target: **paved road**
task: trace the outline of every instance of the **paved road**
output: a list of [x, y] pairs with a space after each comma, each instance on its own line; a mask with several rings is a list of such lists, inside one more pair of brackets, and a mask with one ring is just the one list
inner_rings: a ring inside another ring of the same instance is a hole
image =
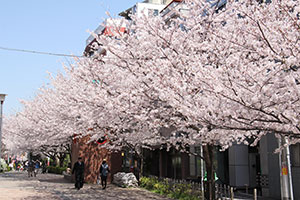
[[170, 200], [142, 189], [134, 188], [122, 188], [112, 185], [108, 185], [107, 190], [102, 190], [99, 185], [89, 184], [85, 184], [83, 188], [79, 191], [74, 188], [74, 184], [67, 181], [61, 175], [47, 174], [39, 174], [35, 177], [28, 178], [26, 172], [9, 172], [0, 174], [0, 200], [36, 200], [40, 199], [47, 200], [94, 200], [98, 199], [105, 200]]

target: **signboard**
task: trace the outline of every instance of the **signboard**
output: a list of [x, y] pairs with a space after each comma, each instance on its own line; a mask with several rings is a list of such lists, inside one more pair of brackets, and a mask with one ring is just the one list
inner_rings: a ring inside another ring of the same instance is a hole
[[108, 142], [108, 138], [106, 134], [105, 136], [104, 136], [100, 138], [96, 141], [98, 143], [96, 144], [102, 145]]

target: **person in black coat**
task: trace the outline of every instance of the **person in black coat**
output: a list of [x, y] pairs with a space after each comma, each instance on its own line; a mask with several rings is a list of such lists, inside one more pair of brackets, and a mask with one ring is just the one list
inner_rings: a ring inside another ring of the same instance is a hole
[[73, 168], [72, 173], [73, 175], [75, 172], [75, 188], [79, 189], [78, 190], [83, 187], [84, 177], [84, 162], [83, 162], [81, 157], [79, 157], [77, 162], [75, 163]]

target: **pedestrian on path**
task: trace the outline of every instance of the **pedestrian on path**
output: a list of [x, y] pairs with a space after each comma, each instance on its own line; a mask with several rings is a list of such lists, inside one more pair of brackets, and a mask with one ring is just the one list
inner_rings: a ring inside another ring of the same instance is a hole
[[42, 164], [42, 174], [45, 174], [47, 171], [47, 166], [45, 161], [43, 159]]
[[100, 168], [101, 184], [103, 189], [106, 189], [107, 183], [107, 178], [108, 174], [110, 171], [108, 164], [106, 163], [106, 159], [104, 159], [102, 163]]
[[81, 157], [79, 157], [77, 162], [75, 163], [73, 168], [72, 173], [73, 175], [75, 172], [75, 188], [78, 190], [83, 187], [84, 179], [84, 162], [83, 162]]
[[34, 169], [34, 162], [31, 160], [29, 160], [28, 163], [28, 168], [27, 169], [28, 173], [28, 177], [33, 177]]
[[37, 160], [35, 162], [34, 177], [36, 177], [37, 173], [38, 174], [40, 166], [40, 162], [41, 161]]

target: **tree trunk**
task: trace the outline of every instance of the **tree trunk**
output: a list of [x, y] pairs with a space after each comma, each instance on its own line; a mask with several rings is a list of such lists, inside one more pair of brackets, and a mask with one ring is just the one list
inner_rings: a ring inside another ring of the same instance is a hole
[[205, 194], [205, 198], [209, 200], [214, 200], [215, 198], [215, 189], [214, 164], [214, 146], [212, 145], [206, 145], [204, 146], [203, 147], [203, 155], [205, 163], [207, 175], [207, 180], [205, 184], [206, 188]]
[[64, 161], [66, 157], [66, 154], [64, 153], [59, 153], [58, 155], [59, 163], [59, 167], [63, 167]]
[[139, 179], [143, 176], [144, 172], [143, 173], [144, 169], [144, 160], [143, 149], [141, 149], [140, 165], [139, 175]]

